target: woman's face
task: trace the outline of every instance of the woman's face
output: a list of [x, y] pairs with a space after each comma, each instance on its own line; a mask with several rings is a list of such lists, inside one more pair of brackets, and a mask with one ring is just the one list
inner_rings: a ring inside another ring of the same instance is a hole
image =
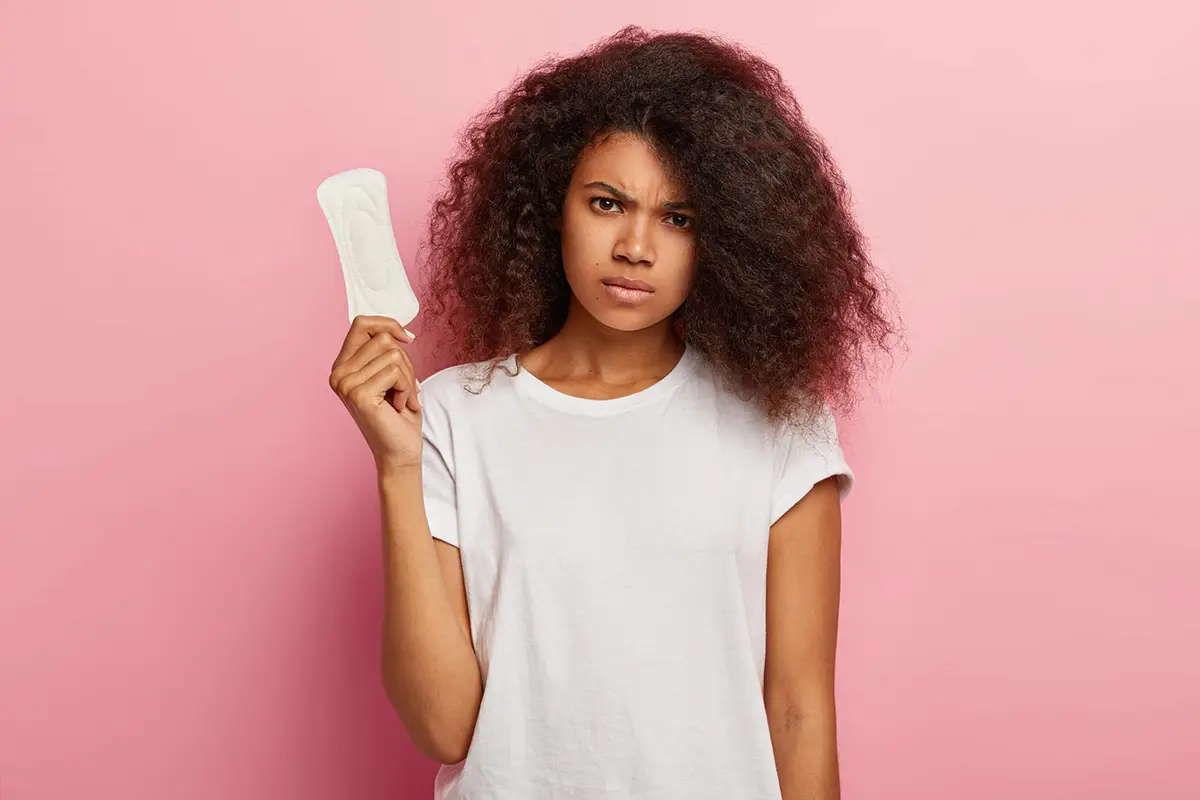
[[678, 309], [688, 294], [695, 274], [695, 250], [694, 213], [664, 170], [655, 152], [642, 138], [620, 132], [598, 141], [583, 150], [575, 167], [563, 206], [561, 231], [562, 255], [566, 278], [577, 302], [597, 321], [615, 330], [638, 331], [662, 322]]

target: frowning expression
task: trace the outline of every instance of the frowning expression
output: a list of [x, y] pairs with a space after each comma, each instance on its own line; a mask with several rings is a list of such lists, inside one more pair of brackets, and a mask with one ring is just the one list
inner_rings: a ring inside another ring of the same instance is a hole
[[580, 154], [564, 201], [561, 232], [563, 262], [567, 279], [576, 300], [596, 320], [613, 329], [629, 331], [646, 329], [668, 318], [684, 302], [694, 280], [696, 255], [693, 211], [652, 147], [644, 140], [630, 133], [615, 133], [598, 139]]

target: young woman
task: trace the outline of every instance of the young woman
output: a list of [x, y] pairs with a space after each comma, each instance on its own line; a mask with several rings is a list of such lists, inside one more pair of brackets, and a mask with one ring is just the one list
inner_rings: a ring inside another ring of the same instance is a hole
[[869, 352], [888, 347], [893, 328], [881, 308], [882, 284], [870, 265], [835, 168], [774, 67], [736, 46], [697, 34], [652, 35], [631, 27], [579, 55], [537, 67], [470, 127], [431, 217], [427, 314], [457, 350], [457, 363], [418, 384], [406, 348], [413, 337], [392, 320], [364, 317], [354, 320], [329, 378], [376, 456], [381, 501], [387, 588], [383, 651], [383, 684], [418, 749], [441, 762], [435, 796], [466, 800], [605, 799], [740, 800], [835, 798], [839, 791], [834, 698], [834, 664], [839, 589], [840, 503], [854, 479], [838, 445], [833, 409], [848, 407]]

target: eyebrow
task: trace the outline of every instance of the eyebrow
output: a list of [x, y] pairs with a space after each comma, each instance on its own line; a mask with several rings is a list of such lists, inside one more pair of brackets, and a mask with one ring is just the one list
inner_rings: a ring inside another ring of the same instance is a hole
[[[585, 188], [595, 188], [609, 193], [619, 200], [626, 203], [633, 205], [637, 204], [635, 199], [625, 193], [606, 183], [601, 181], [594, 181], [585, 185]], [[694, 210], [690, 203], [681, 201], [664, 202], [662, 207], [667, 210]]]

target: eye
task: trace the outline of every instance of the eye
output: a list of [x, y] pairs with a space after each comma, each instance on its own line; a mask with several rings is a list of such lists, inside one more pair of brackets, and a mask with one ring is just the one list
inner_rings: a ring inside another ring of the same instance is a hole
[[[619, 204], [611, 198], [605, 197], [596, 197], [591, 199], [591, 204], [601, 211], [606, 213], [612, 210], [619, 208]], [[608, 207], [599, 204], [610, 204]]]
[[676, 227], [683, 228], [691, 228], [694, 222], [690, 216], [681, 214], [672, 214], [668, 216], [671, 224]]

